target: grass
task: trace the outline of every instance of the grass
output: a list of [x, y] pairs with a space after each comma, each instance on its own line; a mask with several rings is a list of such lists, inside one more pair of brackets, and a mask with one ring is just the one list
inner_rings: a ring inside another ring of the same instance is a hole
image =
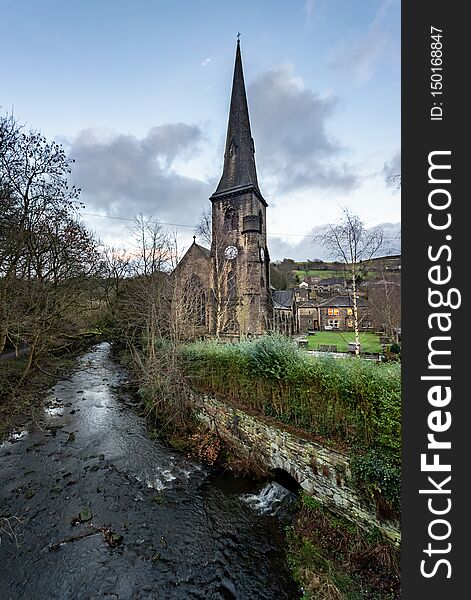
[[[354, 332], [317, 331], [314, 335], [310, 335], [306, 336], [308, 341], [308, 350], [318, 350], [318, 345], [336, 345], [339, 352], [346, 352], [348, 348], [348, 342], [355, 342], [355, 336]], [[380, 353], [382, 350], [378, 335], [368, 332], [361, 332], [360, 336], [361, 352]]]
[[[298, 275], [301, 281], [307, 276], [319, 276], [321, 280], [323, 279], [338, 278], [342, 278], [347, 277], [347, 279], [351, 279], [351, 273], [348, 268], [345, 270], [306, 270], [296, 269], [292, 271], [294, 275]], [[367, 279], [374, 278], [374, 272], [370, 272], [362, 275]]]
[[293, 526], [287, 528], [288, 559], [294, 578], [304, 589], [303, 600], [395, 600], [400, 598], [400, 584], [399, 551], [383, 539], [377, 531], [364, 531], [346, 520], [331, 513], [314, 498], [301, 494], [298, 511]]
[[299, 276], [301, 279], [306, 276], [318, 276], [322, 279], [332, 278], [337, 277], [345, 277], [345, 271], [323, 270], [293, 270], [294, 274]]

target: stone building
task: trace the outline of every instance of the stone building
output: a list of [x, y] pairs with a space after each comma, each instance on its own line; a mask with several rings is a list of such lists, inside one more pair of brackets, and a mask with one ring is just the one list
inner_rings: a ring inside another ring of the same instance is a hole
[[318, 302], [315, 300], [306, 299], [308, 300], [301, 300], [297, 302], [297, 310], [298, 332], [304, 332], [319, 330], [319, 319]]
[[255, 149], [251, 131], [242, 65], [240, 44], [237, 40], [237, 45], [222, 175], [215, 191], [210, 198], [212, 206], [212, 241], [210, 250], [198, 245], [195, 240], [176, 268], [177, 288], [183, 311], [189, 318], [192, 334], [201, 335], [214, 335], [226, 337], [255, 336], [261, 335], [273, 329], [274, 320], [273, 315], [274, 305], [270, 286], [269, 269], [270, 259], [267, 245], [266, 222], [267, 204], [259, 188], [255, 160]]
[[276, 290], [272, 289], [273, 309], [273, 330], [279, 333], [289, 336], [296, 334], [299, 330], [297, 304], [295, 295], [293, 289], [283, 290]]
[[[329, 329], [347, 331], [353, 331], [354, 327], [353, 306], [353, 299], [349, 296], [336, 296], [325, 300], [317, 304], [318, 312], [318, 324], [320, 329]], [[363, 298], [357, 298], [358, 319], [360, 324], [360, 328], [367, 329], [371, 327], [371, 321], [369, 307], [368, 303]]]

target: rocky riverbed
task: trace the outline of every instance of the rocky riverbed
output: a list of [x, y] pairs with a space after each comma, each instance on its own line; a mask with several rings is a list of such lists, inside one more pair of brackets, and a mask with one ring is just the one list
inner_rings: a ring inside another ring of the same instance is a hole
[[273, 514], [290, 492], [276, 486], [260, 489], [244, 480], [217, 476], [208, 469], [148, 437], [144, 419], [137, 414], [134, 400], [125, 390], [126, 372], [112, 360], [109, 343], [102, 343], [80, 358], [71, 377], [58, 383], [50, 392], [42, 421], [14, 435], [0, 446], [0, 598], [7, 600], [178, 599], [292, 600], [301, 597], [287, 569], [283, 544], [283, 523]]

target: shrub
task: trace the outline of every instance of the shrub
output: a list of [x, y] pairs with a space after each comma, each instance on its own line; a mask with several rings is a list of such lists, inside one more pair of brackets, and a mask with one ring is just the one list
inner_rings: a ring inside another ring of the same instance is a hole
[[198, 342], [185, 346], [181, 351], [181, 359], [191, 387], [212, 395], [221, 396], [264, 414], [322, 436], [334, 444], [349, 445], [351, 449], [353, 479], [360, 491], [385, 511], [394, 514], [400, 510], [401, 387], [400, 364], [395, 362], [380, 364], [353, 358], [339, 360], [331, 357], [312, 357], [302, 352], [288, 339], [279, 335], [271, 335], [238, 343], [222, 343], [214, 341]]
[[288, 338], [278, 335], [270, 335], [237, 343], [222, 343], [215, 341], [196, 342], [181, 348], [181, 360], [191, 386], [205, 393], [222, 396], [285, 422], [324, 436], [335, 442], [349, 443], [363, 450], [374, 445], [398, 456], [400, 443], [400, 365], [396, 363], [379, 364], [354, 358], [339, 360], [329, 357], [313, 357], [302, 352]]
[[393, 516], [385, 513], [399, 513], [401, 506], [401, 473], [397, 458], [393, 455], [377, 449], [374, 448], [367, 450], [366, 454], [354, 457], [351, 464], [353, 479], [358, 489], [364, 493], [369, 499], [374, 499], [378, 502], [380, 498], [386, 500], [388, 506], [378, 504], [378, 509], [382, 516]]

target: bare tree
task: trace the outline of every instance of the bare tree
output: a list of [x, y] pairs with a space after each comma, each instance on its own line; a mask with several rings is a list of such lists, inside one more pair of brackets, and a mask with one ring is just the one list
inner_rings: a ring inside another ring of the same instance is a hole
[[201, 237], [208, 246], [211, 247], [212, 239], [212, 220], [211, 209], [207, 207], [201, 214], [198, 222], [194, 230], [196, 236]]
[[185, 308], [185, 298], [181, 293], [173, 273], [179, 253], [176, 235], [169, 234], [157, 226], [152, 220], [140, 218], [133, 230], [133, 252], [128, 254], [129, 262], [124, 272], [125, 276], [121, 278], [122, 270], [115, 275], [119, 278], [119, 292], [110, 298], [114, 303], [111, 320], [115, 340], [125, 347], [132, 370], [136, 373], [141, 387], [147, 391], [145, 399], [149, 412], [155, 416], [155, 425], [167, 430], [172, 428], [176, 422], [183, 427], [188, 421], [188, 403], [187, 382], [181, 367], [179, 353], [181, 344], [192, 325], [191, 320]]
[[130, 264], [131, 260], [130, 253], [123, 248], [119, 249], [114, 247], [109, 247], [105, 246], [102, 250], [101, 255], [101, 272], [103, 291], [105, 302], [112, 319], [114, 316], [114, 309], [118, 299], [122, 291], [125, 280], [130, 274]]
[[77, 326], [86, 309], [84, 298], [88, 291], [88, 282], [95, 275], [99, 260], [96, 241], [79, 220], [77, 211], [80, 190], [67, 184], [73, 162], [58, 143], [48, 141], [37, 131], [26, 131], [10, 116], [0, 118], [0, 283], [0, 352], [8, 339], [16, 345], [25, 344], [29, 347], [29, 357], [24, 373], [25, 377], [34, 361], [50, 348], [60, 336]]
[[[237, 282], [237, 276], [232, 266], [233, 257], [227, 252], [227, 237], [223, 223], [212, 219], [211, 210], [207, 209], [201, 215], [195, 230], [211, 248], [212, 267], [211, 272], [211, 316], [212, 332], [217, 339], [223, 335], [231, 334], [231, 330], [236, 321], [236, 308], [239, 300], [236, 296], [237, 288], [242, 282]], [[199, 308], [195, 306], [192, 310], [197, 313]], [[197, 302], [198, 295], [193, 295]]]
[[133, 235], [135, 252], [130, 264], [133, 270], [137, 274], [149, 275], [163, 271], [167, 271], [173, 267], [174, 261], [174, 248], [172, 248], [171, 237], [168, 232], [163, 229], [162, 226], [151, 217], [144, 217], [141, 213], [136, 219], [134, 224], [130, 229], [132, 237]]
[[389, 274], [387, 278], [382, 270], [382, 279], [371, 283], [368, 287], [368, 297], [371, 309], [371, 317], [378, 327], [381, 327], [386, 333], [397, 341], [398, 337], [398, 331], [401, 325], [401, 291], [400, 276]]
[[383, 232], [379, 229], [367, 230], [358, 216], [352, 214], [348, 209], [344, 208], [342, 221], [336, 225], [329, 224], [320, 238], [320, 242], [331, 252], [333, 258], [342, 261], [352, 280], [352, 288], [351, 293], [355, 339], [355, 354], [359, 356], [360, 346], [358, 299], [359, 297], [358, 288], [361, 271], [365, 269], [371, 259], [381, 247], [383, 243]]

